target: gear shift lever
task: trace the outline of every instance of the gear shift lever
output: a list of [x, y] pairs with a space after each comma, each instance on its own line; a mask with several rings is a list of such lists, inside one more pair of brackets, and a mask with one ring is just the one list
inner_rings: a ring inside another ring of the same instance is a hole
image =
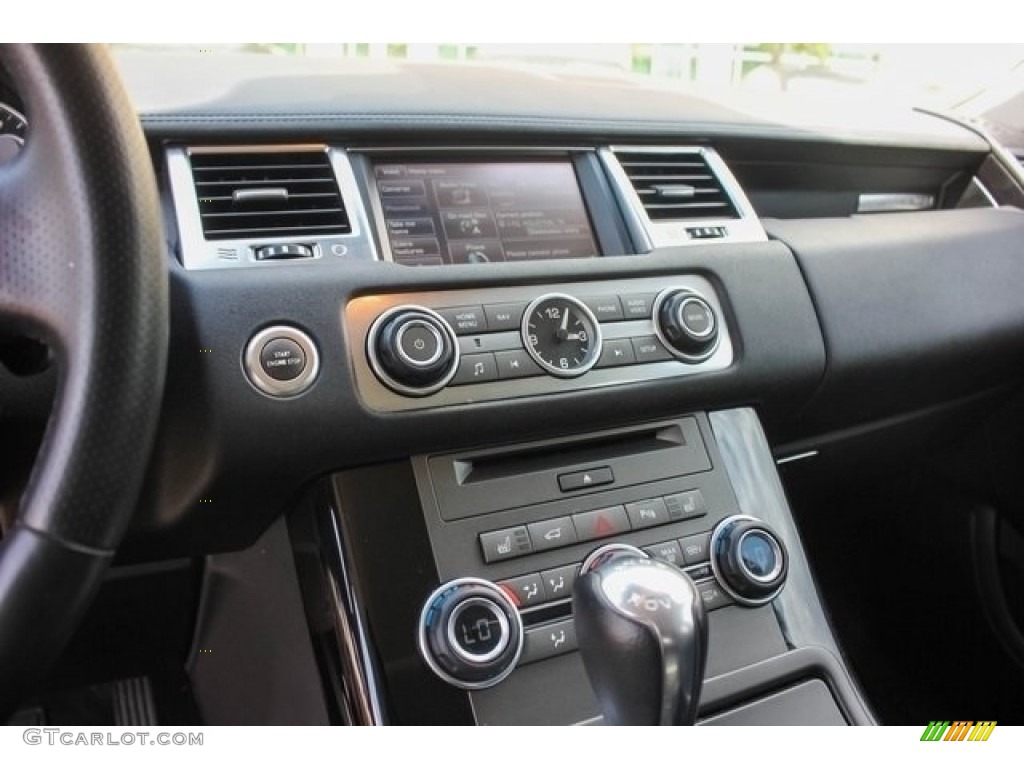
[[578, 641], [587, 673], [600, 703], [607, 725], [692, 725], [696, 719], [707, 654], [707, 621], [701, 598], [690, 577], [670, 564], [628, 553], [597, 559], [590, 570], [578, 578], [574, 585], [573, 606]]

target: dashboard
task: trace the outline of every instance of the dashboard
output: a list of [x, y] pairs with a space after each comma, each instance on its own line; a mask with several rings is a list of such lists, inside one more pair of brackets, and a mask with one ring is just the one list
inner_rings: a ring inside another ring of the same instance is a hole
[[[599, 714], [580, 660], [566, 590], [597, 546], [613, 542], [683, 567], [700, 587], [710, 618], [711, 647], [702, 720], [726, 723], [791, 721], [814, 716], [832, 724], [876, 721], [834, 633], [775, 462], [799, 462], [925, 413], [1018, 385], [1024, 344], [1022, 175], [1018, 164], [971, 127], [921, 112], [902, 115], [892, 126], [794, 125], [733, 111], [692, 98], [628, 92], [613, 83], [561, 81], [486, 67], [467, 72], [409, 65], [387, 72], [240, 81], [207, 102], [145, 108], [150, 78], [125, 70], [138, 101], [164, 203], [172, 306], [171, 355], [160, 430], [138, 511], [118, 560], [125, 567], [180, 558], [223, 558], [264, 544], [276, 521], [287, 515], [300, 597], [318, 653], [338, 656], [318, 674], [346, 692], [334, 718], [351, 722], [589, 723]], [[519, 627], [516, 659], [483, 685], [467, 684], [438, 648], [427, 618], [460, 578], [495, 585], [502, 627]], [[767, 526], [780, 563], [769, 591], [752, 600], [715, 551], [734, 519], [752, 516]], [[21, 112], [0, 106], [0, 155], [26, 136]], [[0, 385], [30, 413], [40, 400], [5, 372]], [[497, 82], [509, 96], [501, 107], [479, 108]], [[318, 608], [335, 624], [315, 627]], [[185, 61], [176, 77], [195, 76]], [[37, 390], [55, 385], [40, 373]]]

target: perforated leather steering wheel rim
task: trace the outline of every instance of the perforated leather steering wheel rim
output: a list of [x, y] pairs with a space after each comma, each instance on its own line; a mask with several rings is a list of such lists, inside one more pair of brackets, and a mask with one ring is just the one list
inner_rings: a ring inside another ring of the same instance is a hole
[[133, 512], [155, 432], [164, 381], [168, 331], [168, 286], [160, 209], [152, 163], [141, 128], [108, 53], [103, 47], [78, 45], [0, 45], [0, 61], [24, 101], [31, 127], [24, 149], [13, 162], [0, 168], [0, 330], [35, 337], [48, 345], [58, 368], [58, 388], [49, 424], [14, 525], [0, 544], [0, 722], [31, 690], [63, 648], [99, 586]]

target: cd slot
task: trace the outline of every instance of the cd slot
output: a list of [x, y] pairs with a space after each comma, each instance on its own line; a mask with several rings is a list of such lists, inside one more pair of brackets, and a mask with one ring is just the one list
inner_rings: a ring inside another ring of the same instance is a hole
[[[677, 420], [631, 429], [600, 433], [581, 438], [564, 439], [503, 448], [428, 457], [426, 462], [441, 519], [453, 520], [560, 499], [570, 499], [596, 492], [709, 470], [711, 465], [696, 418], [686, 417]], [[573, 476], [589, 478], [586, 482], [571, 482]]]
[[636, 456], [685, 444], [685, 437], [678, 423], [659, 429], [592, 439], [569, 445], [557, 445], [535, 449], [456, 460], [456, 476], [460, 484], [481, 482], [562, 468], [568, 465], [606, 463], [625, 456]]

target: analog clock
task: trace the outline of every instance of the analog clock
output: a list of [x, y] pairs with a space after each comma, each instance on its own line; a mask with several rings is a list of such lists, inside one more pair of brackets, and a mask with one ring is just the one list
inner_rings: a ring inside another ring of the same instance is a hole
[[524, 314], [521, 331], [526, 350], [543, 369], [556, 376], [568, 378], [578, 376], [591, 369], [597, 361], [601, 352], [601, 338], [600, 325], [590, 310], [579, 300], [563, 294], [548, 294], [537, 299], [529, 306]]

